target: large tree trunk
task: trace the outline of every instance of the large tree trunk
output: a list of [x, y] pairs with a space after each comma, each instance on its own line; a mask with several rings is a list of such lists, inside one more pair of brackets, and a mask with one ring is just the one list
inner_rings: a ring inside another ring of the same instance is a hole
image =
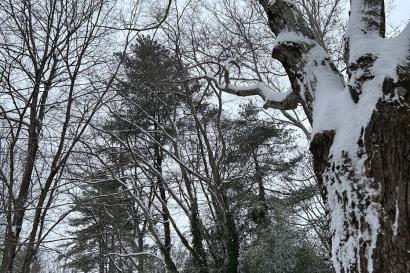
[[242, 96], [259, 95], [265, 100], [265, 106], [283, 110], [294, 109], [298, 104], [302, 106], [312, 126], [313, 136], [310, 149], [313, 153], [314, 167], [318, 180], [322, 187], [322, 194], [326, 202], [332, 235], [332, 262], [337, 273], [410, 273], [410, 64], [410, 24], [394, 39], [384, 39], [385, 25], [384, 0], [351, 0], [349, 22], [345, 36], [345, 64], [347, 68], [347, 80], [332, 61], [316, 34], [312, 31], [294, 2], [285, 0], [259, 0], [267, 15], [270, 28], [276, 36], [272, 57], [281, 62], [290, 80], [291, 91], [280, 95], [269, 93], [274, 91], [260, 85], [238, 88], [229, 82], [229, 68], [225, 68], [225, 85], [217, 84], [220, 89]]
[[[317, 133], [311, 143], [311, 150], [314, 156], [315, 171], [323, 187], [323, 196], [328, 201], [330, 220], [332, 224], [333, 237], [332, 258], [337, 272], [358, 272], [401, 273], [410, 272], [410, 129], [410, 97], [409, 72], [395, 83], [389, 79], [384, 81], [383, 90], [386, 100], [379, 100], [369, 122], [363, 131], [363, 135], [357, 142], [359, 154], [356, 159], [354, 155], [344, 154], [344, 160], [338, 163], [334, 161], [330, 151], [336, 133], [332, 131]], [[402, 91], [402, 100], [390, 100], [397, 95], [397, 90]], [[354, 163], [358, 158], [359, 162]]]

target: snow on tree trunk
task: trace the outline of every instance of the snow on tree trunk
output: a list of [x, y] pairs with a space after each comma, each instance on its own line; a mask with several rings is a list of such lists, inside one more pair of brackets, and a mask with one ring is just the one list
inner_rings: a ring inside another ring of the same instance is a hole
[[410, 272], [410, 81], [410, 25], [406, 27], [401, 34], [392, 39], [384, 39], [384, 0], [351, 0], [351, 9], [348, 27], [345, 36], [345, 61], [348, 77], [347, 81], [332, 62], [326, 51], [315, 40], [315, 36], [292, 1], [282, 0], [259, 0], [268, 17], [271, 30], [277, 37], [271, 56], [281, 62], [288, 75], [293, 90], [283, 95], [274, 94], [267, 86], [260, 84], [247, 88], [233, 86], [229, 81], [229, 67], [225, 66], [225, 85], [217, 84], [220, 89], [242, 96], [258, 95], [265, 99], [266, 106], [281, 109], [294, 109], [298, 104], [302, 105], [313, 129], [310, 149], [313, 154], [315, 171], [322, 188], [322, 193], [327, 205], [332, 235], [332, 262], [337, 273], [401, 273]]

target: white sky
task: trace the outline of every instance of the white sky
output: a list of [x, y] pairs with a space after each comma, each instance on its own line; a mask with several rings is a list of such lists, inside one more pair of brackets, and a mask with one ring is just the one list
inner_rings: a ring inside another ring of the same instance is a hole
[[390, 14], [387, 20], [392, 23], [396, 25], [401, 24], [402, 26], [400, 27], [404, 27], [406, 22], [410, 19], [410, 0], [395, 0], [394, 3], [395, 8], [393, 9], [392, 14]]

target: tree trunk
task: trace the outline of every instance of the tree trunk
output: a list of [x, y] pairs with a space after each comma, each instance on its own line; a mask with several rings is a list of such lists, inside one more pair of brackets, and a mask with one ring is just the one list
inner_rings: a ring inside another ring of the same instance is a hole
[[[171, 244], [171, 236], [170, 221], [168, 213], [167, 203], [166, 188], [165, 182], [162, 177], [157, 177], [158, 186], [159, 192], [159, 197], [161, 201], [162, 205], [162, 209], [161, 213], [163, 222], [164, 240], [164, 244], [162, 248], [162, 252], [164, 257], [164, 261], [167, 268], [167, 272], [172, 273], [178, 272], [174, 262], [173, 262], [171, 254], [172, 245]], [[162, 170], [163, 156], [160, 145], [156, 143], [154, 147], [155, 164], [157, 171], [162, 175]], [[157, 143], [161, 143], [161, 140], [159, 136], [156, 136]], [[158, 129], [156, 124], [154, 125], [156, 132]], [[161, 120], [158, 120], [159, 125]]]
[[104, 273], [105, 271], [105, 264], [104, 251], [102, 239], [101, 238], [98, 240], [98, 244], [99, 254], [98, 252], [99, 258], [98, 262], [99, 268], [99, 273]]
[[[408, 73], [396, 83], [389, 79], [385, 80], [383, 86], [383, 94], [388, 98], [394, 98], [398, 89], [405, 95], [401, 100], [379, 100], [368, 124], [363, 131], [363, 137], [359, 139], [357, 144], [362, 149], [358, 157], [364, 161], [362, 173], [358, 171], [349, 154], [344, 154], [343, 164], [336, 164], [329, 153], [335, 134], [329, 131], [316, 134], [311, 144], [311, 150], [314, 156], [315, 171], [323, 188], [323, 197], [331, 204], [329, 213], [333, 227], [333, 262], [338, 272], [355, 272], [400, 273], [410, 272], [410, 125], [410, 84]], [[337, 216], [342, 217], [343, 222], [337, 222]]]
[[257, 154], [257, 148], [253, 153], [252, 157], [255, 165], [255, 179], [257, 183], [258, 187], [258, 201], [256, 207], [253, 209], [252, 214], [252, 220], [257, 224], [262, 227], [265, 226], [270, 223], [270, 220], [268, 216], [268, 208], [265, 195], [265, 189], [263, 179], [263, 172], [261, 167], [259, 161]]
[[37, 115], [38, 96], [39, 90], [39, 84], [33, 89], [33, 98], [31, 102], [30, 113], [30, 122], [27, 149], [27, 154], [20, 186], [18, 196], [14, 204], [14, 211], [11, 224], [11, 227], [7, 227], [4, 243], [3, 257], [1, 271], [3, 273], [11, 273], [13, 270], [13, 266], [16, 255], [16, 250], [18, 243], [27, 206], [27, 199], [29, 192], [32, 174], [39, 146], [39, 132], [41, 129], [40, 121]]
[[[140, 231], [139, 230], [137, 237], [138, 235], [138, 253], [143, 253], [144, 251], [144, 236], [145, 236], [144, 232]], [[144, 271], [144, 255], [139, 255], [138, 258], [138, 265], [137, 269], [138, 273], [143, 273]]]
[[230, 211], [226, 212], [225, 236], [226, 242], [227, 254], [226, 273], [236, 273], [238, 272], [239, 262], [239, 238], [234, 217]]
[[207, 254], [203, 245], [203, 232], [201, 228], [201, 222], [198, 205], [196, 197], [193, 192], [191, 181], [189, 179], [185, 170], [182, 170], [183, 176], [185, 183], [187, 191], [190, 204], [190, 212], [191, 214], [189, 218], [190, 223], [190, 227], [192, 238], [192, 245], [196, 255], [193, 257], [196, 269], [199, 273], [209, 273], [208, 267]]
[[380, 229], [378, 233], [377, 244], [374, 254], [374, 272], [384, 272], [399, 273], [410, 272], [410, 148], [410, 74], [409, 72], [407, 82], [402, 81], [395, 85], [390, 80], [386, 81], [383, 89], [385, 95], [394, 97], [396, 88], [405, 88], [407, 92], [405, 101], [399, 102], [380, 101], [365, 131], [364, 137], [367, 154], [367, 159], [365, 163], [367, 175], [374, 179], [374, 183], [380, 185], [379, 201], [381, 206]]
[[[162, 213], [161, 211], [162, 216], [164, 233], [164, 246], [168, 256], [171, 252], [171, 236], [170, 223], [169, 216], [167, 212], [168, 211], [167, 204], [167, 198], [166, 193], [165, 182], [162, 178], [158, 178], [158, 182], [159, 196], [161, 200], [162, 206]], [[156, 159], [157, 169], [159, 173], [162, 173], [162, 155], [159, 155], [159, 149], [156, 145], [155, 155], [156, 153]]]

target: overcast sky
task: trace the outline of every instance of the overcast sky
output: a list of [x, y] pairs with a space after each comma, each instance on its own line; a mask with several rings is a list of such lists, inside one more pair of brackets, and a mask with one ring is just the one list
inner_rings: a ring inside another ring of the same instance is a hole
[[410, 19], [410, 0], [395, 0], [394, 8], [392, 13], [388, 18], [388, 22], [390, 22], [397, 25], [401, 23], [403, 28], [405, 23]]

